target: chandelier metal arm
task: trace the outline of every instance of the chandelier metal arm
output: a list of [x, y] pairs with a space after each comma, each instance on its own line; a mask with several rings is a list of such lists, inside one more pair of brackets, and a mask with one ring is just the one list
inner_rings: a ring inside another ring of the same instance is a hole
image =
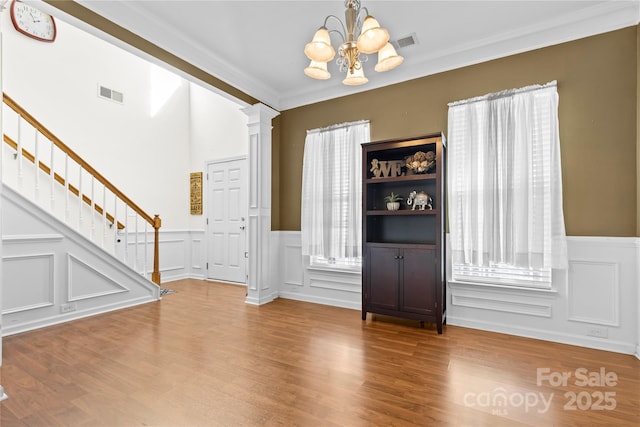
[[360, 34], [364, 20], [369, 14], [369, 10], [365, 7], [363, 7], [358, 9], [357, 10], [355, 21], [354, 34]]
[[337, 16], [333, 15], [328, 15], [325, 19], [323, 25], [323, 27], [328, 28], [327, 25], [329, 21], [330, 18], [334, 18], [340, 25], [341, 29], [342, 27], [342, 31], [341, 33], [339, 29], [328, 30], [330, 34], [332, 32], [338, 33], [341, 37], [343, 41], [343, 42], [347, 40], [347, 31], [342, 21]]
[[337, 33], [342, 39], [342, 43], [346, 42], [346, 39], [344, 35], [340, 30], [335, 30], [336, 29], [332, 30], [328, 30], [329, 34], [333, 33]]

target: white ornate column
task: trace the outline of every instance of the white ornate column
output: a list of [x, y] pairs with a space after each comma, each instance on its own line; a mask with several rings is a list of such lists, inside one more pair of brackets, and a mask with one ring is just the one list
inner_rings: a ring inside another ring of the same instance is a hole
[[247, 294], [246, 303], [260, 305], [270, 302], [278, 296], [278, 290], [271, 281], [271, 269], [275, 267], [271, 265], [270, 241], [271, 227], [271, 185], [272, 119], [277, 116], [278, 112], [262, 104], [256, 104], [242, 110], [248, 117], [249, 147], [249, 157], [248, 250], [248, 267]]

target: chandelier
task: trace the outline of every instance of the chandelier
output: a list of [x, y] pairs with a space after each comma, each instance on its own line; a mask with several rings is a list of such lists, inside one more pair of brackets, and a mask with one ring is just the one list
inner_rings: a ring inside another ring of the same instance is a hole
[[[311, 42], [306, 45], [304, 51], [307, 57], [311, 60], [310, 64], [304, 71], [307, 76], [325, 81], [331, 77], [326, 64], [335, 57], [335, 50], [331, 44], [330, 33], [337, 33], [343, 41], [338, 48], [338, 57], [336, 61], [340, 72], [346, 72], [346, 78], [342, 81], [346, 85], [359, 85], [367, 83], [362, 64], [368, 60], [367, 54], [378, 53], [378, 61], [374, 68], [378, 73], [390, 70], [401, 64], [405, 58], [398, 55], [389, 41], [389, 35], [387, 30], [381, 26], [365, 7], [360, 7], [360, 0], [345, 0], [345, 23], [334, 15], [327, 16], [322, 27], [317, 30]], [[335, 21], [339, 24], [339, 28], [329, 30], [327, 24]]]

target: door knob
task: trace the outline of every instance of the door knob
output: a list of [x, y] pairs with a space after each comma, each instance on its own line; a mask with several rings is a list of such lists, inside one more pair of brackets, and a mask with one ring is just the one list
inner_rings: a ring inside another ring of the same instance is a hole
[[246, 229], [245, 228], [244, 224], [243, 226], [240, 226], [241, 231], [242, 230]]

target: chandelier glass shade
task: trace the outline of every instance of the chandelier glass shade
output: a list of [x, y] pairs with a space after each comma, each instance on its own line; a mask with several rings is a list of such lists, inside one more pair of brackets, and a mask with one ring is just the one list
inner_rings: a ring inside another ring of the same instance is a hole
[[312, 60], [310, 64], [304, 71], [306, 75], [313, 78], [321, 80], [325, 80], [330, 78], [331, 76], [327, 69], [327, 62], [321, 62]]
[[[326, 64], [334, 59], [336, 52], [331, 43], [331, 33], [339, 34], [343, 42], [338, 46], [338, 56], [336, 63], [340, 71], [346, 73], [346, 78], [342, 81], [346, 85], [359, 85], [367, 83], [362, 64], [368, 60], [367, 55], [378, 53], [378, 62], [375, 67], [375, 71], [382, 72], [390, 70], [401, 64], [405, 58], [398, 55], [393, 47], [389, 42], [389, 34], [368, 11], [360, 6], [360, 0], [345, 0], [345, 19], [344, 23], [334, 15], [327, 16], [322, 27], [317, 30], [311, 42], [306, 45], [304, 51], [307, 57], [311, 60], [310, 64], [304, 71], [307, 76], [317, 79], [325, 80], [331, 77]], [[326, 24], [337, 21], [339, 25], [337, 29], [329, 29]]]

